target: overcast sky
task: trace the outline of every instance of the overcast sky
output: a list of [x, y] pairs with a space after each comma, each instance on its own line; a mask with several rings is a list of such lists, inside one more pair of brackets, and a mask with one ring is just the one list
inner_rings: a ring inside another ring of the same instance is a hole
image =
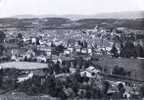
[[0, 0], [0, 17], [8, 17], [18, 15], [56, 15], [68, 15], [70, 14], [75, 15], [73, 14], [82, 15], [94, 15], [100, 13], [116, 12], [125, 11], [133, 11], [144, 10], [144, 0]]

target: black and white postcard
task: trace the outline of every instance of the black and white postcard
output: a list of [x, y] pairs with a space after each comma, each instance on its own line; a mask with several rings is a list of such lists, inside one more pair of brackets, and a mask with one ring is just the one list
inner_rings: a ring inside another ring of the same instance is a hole
[[0, 100], [144, 100], [144, 0], [0, 0]]

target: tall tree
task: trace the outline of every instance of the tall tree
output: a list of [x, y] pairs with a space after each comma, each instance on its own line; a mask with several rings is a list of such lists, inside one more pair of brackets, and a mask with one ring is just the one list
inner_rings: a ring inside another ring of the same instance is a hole
[[111, 50], [111, 52], [113, 57], [118, 57], [119, 56], [118, 51], [114, 43]]
[[23, 45], [23, 36], [20, 32], [17, 36], [17, 42], [19, 47], [22, 47]]
[[0, 43], [3, 43], [6, 37], [5, 33], [2, 31], [0, 31]]
[[133, 43], [129, 41], [127, 42], [126, 42], [124, 46], [120, 52], [120, 56], [123, 57], [128, 57], [126, 58], [135, 57], [137, 56], [136, 53], [136, 49]]
[[5, 33], [1, 31], [0, 32], [0, 56], [3, 55], [3, 52], [5, 48], [4, 49], [4, 44], [3, 44], [6, 37]]

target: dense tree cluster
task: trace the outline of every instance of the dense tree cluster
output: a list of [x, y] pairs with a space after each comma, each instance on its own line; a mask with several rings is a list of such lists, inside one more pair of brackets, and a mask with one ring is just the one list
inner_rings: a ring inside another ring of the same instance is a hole
[[134, 57], [134, 58], [139, 57], [144, 57], [144, 48], [139, 44], [135, 46], [133, 43], [134, 42], [129, 42], [131, 41], [127, 42], [126, 41], [125, 45], [121, 44], [120, 53], [118, 53], [118, 49], [114, 44], [111, 50], [112, 56], [117, 57], [123, 57], [127, 58]]

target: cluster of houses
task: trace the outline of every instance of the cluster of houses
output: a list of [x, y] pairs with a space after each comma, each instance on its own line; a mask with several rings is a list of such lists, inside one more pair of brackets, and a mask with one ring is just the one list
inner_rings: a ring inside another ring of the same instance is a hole
[[[105, 54], [110, 55], [113, 44], [117, 47], [118, 51], [120, 51], [121, 42], [124, 44], [128, 40], [132, 40], [133, 44], [136, 45], [140, 44], [143, 48], [144, 47], [144, 43], [143, 39], [138, 35], [143, 35], [137, 32], [140, 32], [124, 28], [108, 29], [107, 29], [100, 27], [97, 26], [93, 29], [74, 30], [64, 29], [48, 30], [44, 30], [40, 32], [36, 31], [9, 31], [5, 32], [7, 36], [6, 37], [6, 45], [5, 45], [8, 52], [10, 53], [11, 59], [17, 61], [27, 59], [34, 59], [34, 61], [37, 59], [42, 59], [37, 61], [41, 61], [44, 62], [48, 61], [45, 59], [49, 59], [54, 56], [53, 55], [52, 53], [53, 49], [52, 45], [57, 46], [61, 46], [65, 47], [64, 51], [59, 55], [69, 55], [71, 56], [77, 52], [84, 54], [92, 55], [95, 54], [101, 55]], [[23, 35], [19, 38], [18, 36], [19, 34]]]

